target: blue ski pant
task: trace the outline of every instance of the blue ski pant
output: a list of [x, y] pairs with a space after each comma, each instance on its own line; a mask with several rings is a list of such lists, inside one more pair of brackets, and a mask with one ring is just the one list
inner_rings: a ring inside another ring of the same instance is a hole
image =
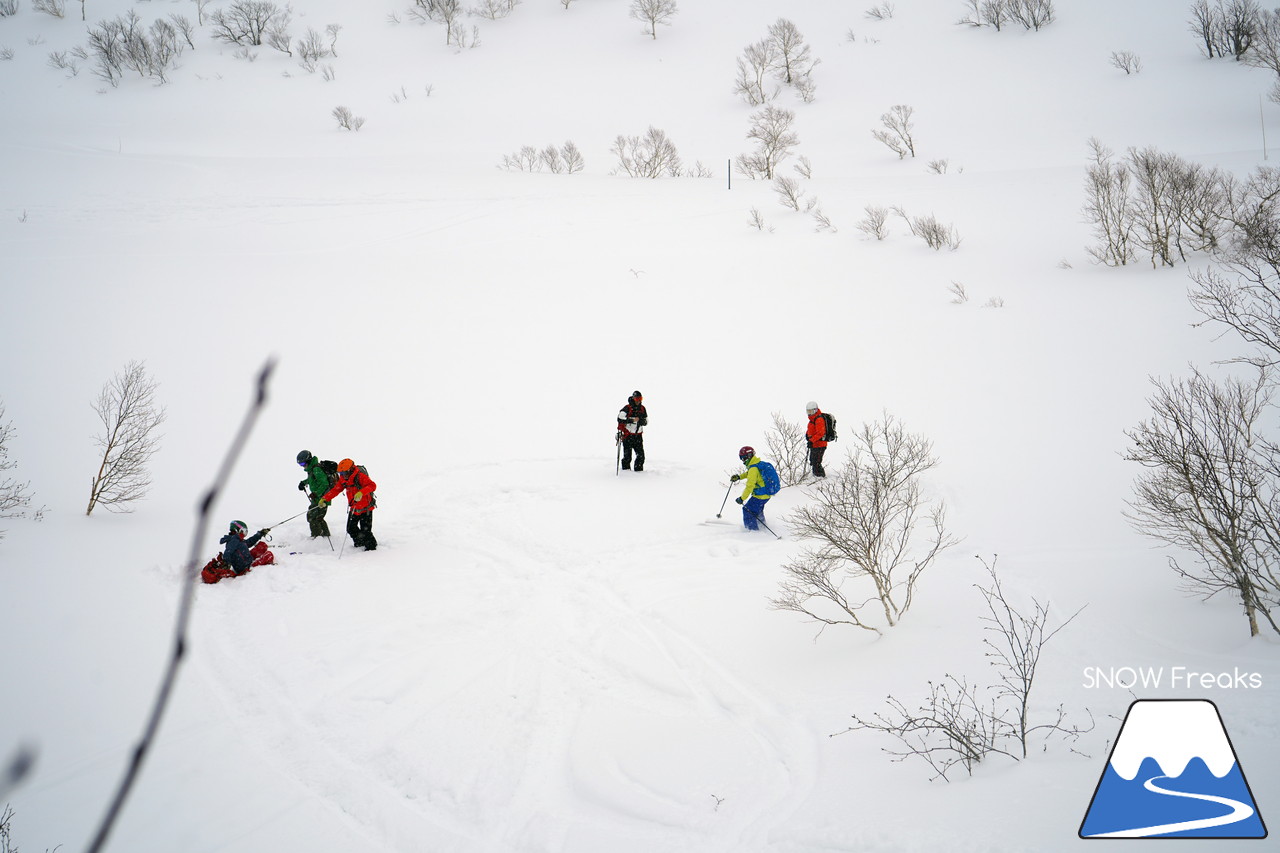
[[767, 499], [763, 499], [756, 497], [752, 497], [743, 504], [743, 519], [745, 527], [750, 530], [759, 530], [758, 519], [763, 521], [764, 513], [764, 509]]

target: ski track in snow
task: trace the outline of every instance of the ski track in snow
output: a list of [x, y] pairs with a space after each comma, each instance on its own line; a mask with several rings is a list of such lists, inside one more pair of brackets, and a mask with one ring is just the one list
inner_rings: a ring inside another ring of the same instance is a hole
[[[219, 636], [203, 644], [210, 678], [227, 707], [281, 769], [389, 849], [407, 849], [429, 843], [448, 850], [584, 850], [607, 840], [614, 850], [677, 849], [728, 851], [768, 848], [769, 832], [800, 806], [814, 785], [817, 755], [812, 732], [692, 639], [661, 606], [715, 590], [715, 580], [681, 577], [675, 589], [644, 573], [669, 549], [704, 548], [711, 556], [736, 553], [740, 529], [687, 527], [677, 536], [623, 549], [610, 544], [611, 531], [593, 526], [573, 553], [539, 544], [537, 511], [515, 512], [531, 505], [527, 494], [484, 490], [471, 481], [428, 519], [379, 518], [380, 553], [348, 552], [340, 562], [326, 548], [294, 556], [237, 584], [202, 590]], [[349, 583], [355, 615], [359, 596], [395, 593], [381, 622], [341, 614], [311, 616], [299, 635], [280, 608], [306, 608], [309, 586]], [[413, 577], [382, 577], [378, 557], [401, 545], [421, 549], [422, 564]], [[649, 604], [638, 607], [615, 587], [618, 578], [635, 579]], [[533, 504], [554, 515], [564, 496], [544, 485]], [[254, 642], [274, 620], [281, 644], [264, 650]], [[456, 770], [452, 779], [432, 775], [435, 764]], [[499, 473], [466, 468], [467, 480]], [[308, 685], [324, 685], [324, 695], [301, 695]], [[437, 612], [442, 602], [468, 610]]]

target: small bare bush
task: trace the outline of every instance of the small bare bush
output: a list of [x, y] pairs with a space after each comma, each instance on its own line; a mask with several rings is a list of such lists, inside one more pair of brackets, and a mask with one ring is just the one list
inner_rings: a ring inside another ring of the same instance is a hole
[[617, 136], [611, 150], [617, 158], [619, 164], [614, 174], [620, 171], [631, 177], [649, 178], [676, 177], [681, 174], [683, 166], [676, 147], [663, 130], [650, 126], [644, 136]]
[[471, 10], [472, 14], [494, 21], [507, 17], [522, 0], [482, 0], [479, 4]]
[[333, 109], [332, 114], [340, 128], [350, 131], [359, 131], [365, 122], [365, 118], [355, 116], [349, 108], [345, 106], [338, 106]]
[[1110, 61], [1113, 67], [1123, 71], [1127, 74], [1138, 74], [1142, 69], [1142, 64], [1141, 60], [1137, 55], [1130, 51], [1121, 51], [1111, 53]]
[[7, 17], [16, 15], [19, 7], [19, 0], [0, 0], [0, 17]]
[[868, 205], [864, 209], [865, 216], [857, 225], [858, 229], [872, 236], [877, 240], [884, 240], [887, 235], [887, 223], [889, 210], [885, 207]]
[[901, 160], [909, 155], [914, 158], [916, 154], [914, 140], [912, 134], [912, 116], [915, 109], [906, 105], [895, 105], [887, 112], [881, 115], [880, 119], [885, 129], [872, 131], [873, 136], [897, 154]]
[[783, 206], [799, 212], [801, 207], [801, 200], [805, 194], [798, 180], [785, 176], [779, 176], [774, 179], [773, 188]]
[[93, 478], [86, 516], [100, 505], [113, 512], [129, 512], [132, 503], [145, 497], [152, 482], [147, 466], [151, 458], [158, 450], [160, 437], [154, 433], [166, 418], [165, 409], [157, 404], [154, 395], [159, 384], [148, 376], [142, 362], [130, 363], [102, 388], [92, 407], [102, 423], [103, 431], [95, 440], [103, 452], [99, 470]]
[[758, 208], [752, 207], [749, 212], [749, 224], [758, 230], [762, 231], [769, 230], [773, 230], [767, 226], [763, 216]]
[[946, 248], [953, 250], [958, 249], [961, 239], [953, 226], [942, 224], [933, 214], [919, 217], [909, 217], [901, 208], [895, 207], [894, 211], [907, 223], [912, 234], [923, 240], [932, 249], [936, 251]]
[[949, 167], [949, 162], [947, 159], [931, 160], [927, 165], [927, 171], [934, 174], [946, 174]]
[[645, 24], [644, 34], [656, 39], [658, 25], [671, 25], [671, 19], [678, 11], [678, 5], [677, 0], [632, 0], [629, 16]]
[[895, 9], [894, 4], [885, 2], [869, 9], [865, 13], [865, 17], [874, 20], [885, 20], [892, 19], [894, 15]]
[[32, 0], [32, 7], [33, 11], [40, 12], [58, 18], [63, 18], [65, 15], [65, 0]]
[[949, 290], [954, 297], [950, 301], [954, 304], [963, 304], [969, 302], [969, 297], [965, 286], [962, 282], [952, 281], [950, 285]]

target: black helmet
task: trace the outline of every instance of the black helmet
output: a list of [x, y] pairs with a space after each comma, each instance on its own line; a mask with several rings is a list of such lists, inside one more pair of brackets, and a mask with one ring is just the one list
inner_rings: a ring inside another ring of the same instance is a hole
[[299, 465], [306, 465], [312, 458], [312, 453], [308, 450], [304, 449], [297, 454], [297, 461]]

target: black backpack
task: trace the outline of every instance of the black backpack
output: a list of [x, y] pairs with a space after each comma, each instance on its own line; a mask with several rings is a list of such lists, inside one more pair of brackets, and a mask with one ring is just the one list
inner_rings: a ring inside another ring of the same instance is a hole
[[328, 478], [330, 486], [336, 481], [337, 475], [337, 463], [332, 460], [321, 460], [319, 464], [322, 469]]
[[824, 411], [822, 414], [825, 422], [825, 435], [822, 441], [829, 442], [837, 441], [836, 423], [836, 419], [829, 413]]

